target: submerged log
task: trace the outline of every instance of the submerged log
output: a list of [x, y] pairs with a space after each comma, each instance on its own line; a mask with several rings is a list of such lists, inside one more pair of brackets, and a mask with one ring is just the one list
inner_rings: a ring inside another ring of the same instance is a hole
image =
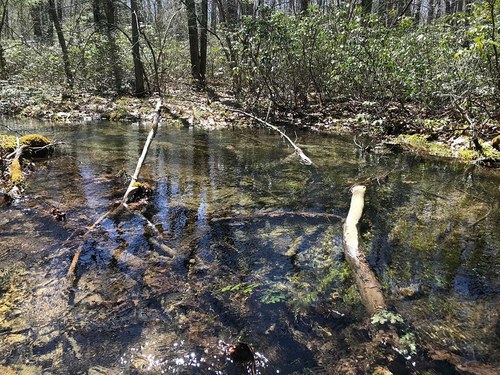
[[352, 196], [349, 212], [343, 227], [343, 243], [346, 259], [350, 266], [353, 272], [358, 290], [361, 296], [362, 301], [368, 313], [372, 316], [382, 310], [386, 309], [386, 304], [382, 292], [381, 286], [367, 262], [363, 254], [359, 251], [358, 224], [363, 212], [366, 187], [358, 185], [351, 188]]
[[303, 218], [307, 219], [342, 220], [344, 219], [340, 216], [335, 214], [317, 212], [319, 213], [311, 212], [306, 212], [302, 211], [298, 212], [293, 211], [289, 212], [283, 211], [258, 211], [248, 214], [238, 214], [226, 216], [217, 216], [215, 215], [209, 218], [210, 221], [217, 222], [223, 221], [250, 220], [258, 219], [277, 218]]

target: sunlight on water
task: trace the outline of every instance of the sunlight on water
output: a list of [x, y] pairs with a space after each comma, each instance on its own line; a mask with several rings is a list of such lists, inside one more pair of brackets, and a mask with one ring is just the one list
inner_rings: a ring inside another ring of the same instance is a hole
[[[407, 336], [408, 347], [424, 342], [440, 351], [488, 364], [500, 362], [497, 343], [500, 266], [499, 212], [495, 208], [500, 200], [499, 176], [447, 162], [431, 161], [407, 155], [361, 155], [349, 140], [319, 135], [298, 134], [316, 167], [307, 168], [286, 157], [291, 153], [274, 134], [259, 130], [210, 132], [163, 127], [158, 133], [140, 176], [153, 186], [153, 196], [133, 212], [123, 212], [104, 220], [88, 238], [80, 234], [122, 195], [125, 184], [119, 171], [132, 171], [148, 130], [143, 126], [102, 123], [84, 126], [45, 127], [48, 135], [67, 140], [53, 159], [37, 162], [37, 171], [30, 176], [25, 200], [13, 206], [0, 206], [0, 374], [5, 367], [15, 373], [109, 373], [160, 374], [191, 373], [235, 375], [248, 374], [334, 373], [344, 358], [353, 358], [361, 364], [368, 356], [357, 354], [354, 349], [367, 343], [364, 310], [342, 251], [342, 220], [350, 203], [349, 185], [390, 171], [387, 182], [369, 185], [360, 231], [367, 258], [382, 283], [389, 302], [403, 318], [413, 336]], [[252, 347], [253, 360], [238, 362], [230, 355], [230, 348], [242, 341]], [[84, 244], [73, 282], [65, 280], [69, 265], [82, 240]], [[53, 206], [67, 213], [67, 222], [56, 221], [50, 213]], [[407, 369], [418, 368], [419, 355], [406, 355]], [[171, 248], [178, 255], [173, 259], [164, 248]], [[146, 221], [152, 222], [157, 231], [151, 230]]]

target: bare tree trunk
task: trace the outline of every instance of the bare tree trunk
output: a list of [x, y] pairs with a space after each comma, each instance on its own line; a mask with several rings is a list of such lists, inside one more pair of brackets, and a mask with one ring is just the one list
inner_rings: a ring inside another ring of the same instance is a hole
[[309, 0], [300, 0], [300, 14], [305, 15], [307, 15], [308, 12]]
[[101, 14], [101, 8], [100, 10], [101, 0], [92, 0], [92, 9], [93, 19], [96, 31], [102, 31], [103, 22], [103, 18]]
[[210, 23], [211, 27], [211, 31], [215, 33], [216, 32], [217, 24], [218, 18], [217, 20], [217, 16], [218, 8], [217, 10], [218, 4], [217, 0], [212, 0], [211, 3]]
[[429, 8], [430, 4], [429, 0], [421, 0], [419, 16], [419, 22], [421, 25], [424, 24], [428, 23], [429, 17]]
[[186, 3], [187, 16], [188, 30], [190, 53], [191, 71], [193, 78], [201, 82], [202, 78], [200, 72], [200, 59], [199, 48], [198, 29], [195, 2], [194, 0], [186, 0], [185, 5]]
[[108, 41], [109, 47], [109, 52], [111, 59], [111, 63], [113, 78], [113, 85], [117, 93], [122, 93], [122, 73], [119, 64], [118, 49], [115, 38], [114, 34], [116, 26], [115, 15], [115, 9], [114, 0], [105, 0], [104, 8], [106, 19], [106, 37]]
[[7, 10], [8, 0], [4, 1], [6, 2], [2, 1], [3, 8], [2, 11], [2, 16], [0, 22], [0, 76], [2, 79], [6, 78], [6, 61], [4, 55], [4, 49], [1, 43], [1, 38], [2, 32], [4, 28], [7, 12]]
[[361, 0], [362, 13], [366, 15], [371, 13], [372, 7], [372, 0]]
[[56, 32], [63, 57], [63, 61], [67, 84], [71, 90], [73, 86], [73, 75], [71, 69], [69, 55], [65, 38], [62, 29], [59, 16], [57, 10], [54, 0], [49, 0], [49, 14], [55, 29], [56, 29]]
[[140, 55], [139, 32], [139, 12], [137, 0], [131, 0], [131, 8], [132, 30], [132, 51], [134, 67], [135, 85], [135, 95], [138, 97], [142, 97], [145, 95], [144, 76], [144, 68], [141, 59]]
[[30, 15], [32, 20], [33, 28], [33, 33], [35, 40], [39, 42], [43, 41], [42, 21], [41, 14], [41, 5], [39, 4], [35, 4], [37, 5], [32, 5], [30, 9]]
[[206, 77], [207, 53], [208, 41], [207, 29], [208, 25], [208, 0], [201, 0], [201, 4], [200, 27], [200, 76], [203, 82], [205, 81]]

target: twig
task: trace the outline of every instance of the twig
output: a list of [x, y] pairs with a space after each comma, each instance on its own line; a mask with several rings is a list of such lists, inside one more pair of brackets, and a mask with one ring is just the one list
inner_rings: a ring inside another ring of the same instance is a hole
[[17, 130], [10, 128], [8, 125], [2, 124], [0, 126], [7, 129], [8, 131], [18, 134], [19, 136], [23, 136], [24, 134], [21, 132]]
[[[32, 150], [36, 151], [40, 151], [47, 148], [53, 147], [59, 144], [62, 144], [62, 142], [60, 142], [56, 141], [46, 145], [38, 147], [32, 147], [24, 145], [23, 144], [24, 149]], [[5, 156], [5, 159], [8, 159], [12, 157], [16, 154], [17, 150], [16, 150], [11, 153]]]
[[378, 185], [382, 185], [380, 184], [385, 181], [391, 173], [393, 173], [396, 169], [397, 168], [393, 168], [393, 169], [381, 175], [368, 177], [364, 180], [360, 182], [355, 183], [349, 187], [351, 191], [353, 187], [357, 185], [368, 185], [371, 181], [376, 181]]

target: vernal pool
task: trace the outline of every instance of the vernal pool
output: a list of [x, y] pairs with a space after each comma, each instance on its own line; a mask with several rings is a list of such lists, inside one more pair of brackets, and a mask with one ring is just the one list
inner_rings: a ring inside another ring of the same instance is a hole
[[[349, 186], [369, 180], [361, 228], [363, 246], [371, 265], [382, 284], [392, 312], [402, 317], [407, 328], [407, 363], [392, 370], [401, 373], [448, 373], [449, 367], [426, 363], [412, 350], [451, 353], [470, 363], [479, 363], [493, 370], [499, 366], [500, 226], [500, 173], [412, 155], [362, 154], [349, 138], [299, 133], [297, 142], [316, 165], [307, 167], [289, 157], [292, 151], [276, 134], [262, 129], [207, 131], [190, 128], [170, 128], [166, 122], [159, 128], [141, 173], [142, 179], [153, 186], [153, 195], [139, 213], [125, 212], [107, 218], [84, 243], [75, 281], [69, 286], [65, 278], [73, 255], [81, 240], [78, 235], [123, 195], [127, 182], [121, 171], [132, 173], [148, 133], [148, 125], [98, 122], [80, 125], [61, 125], [4, 119], [11, 129], [42, 133], [65, 142], [51, 159], [36, 161], [36, 171], [29, 176], [25, 199], [0, 209], [0, 372], [47, 374], [293, 374], [345, 373], [346, 357], [369, 362], [362, 346], [370, 339], [361, 328], [367, 320], [349, 269], [342, 255], [342, 219], [349, 209]], [[234, 361], [228, 354], [228, 348], [238, 342], [248, 343], [254, 350], [255, 366]], [[148, 228], [146, 219], [153, 223], [177, 254], [173, 259], [151, 241], [157, 233]], [[54, 206], [66, 213], [67, 222], [56, 221], [49, 213]]]

